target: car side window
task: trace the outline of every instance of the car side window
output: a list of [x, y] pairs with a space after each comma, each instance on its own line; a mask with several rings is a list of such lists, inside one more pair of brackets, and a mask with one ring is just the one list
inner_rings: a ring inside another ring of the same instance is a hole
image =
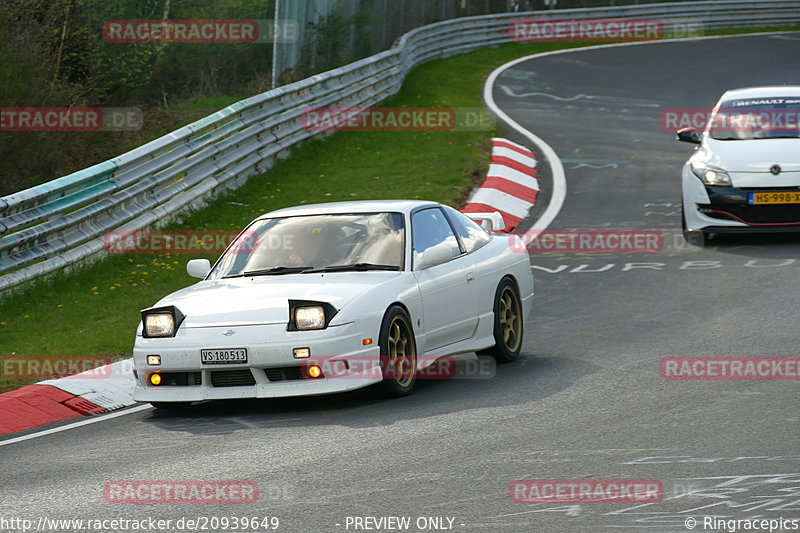
[[469, 253], [479, 248], [488, 242], [492, 238], [489, 234], [475, 222], [460, 212], [448, 206], [445, 206], [446, 213], [463, 244], [467, 253]]
[[460, 255], [461, 251], [454, 233], [443, 212], [438, 208], [431, 208], [416, 212], [412, 217], [412, 244], [414, 251], [414, 258], [415, 264], [426, 250], [438, 246], [448, 248], [452, 258]]

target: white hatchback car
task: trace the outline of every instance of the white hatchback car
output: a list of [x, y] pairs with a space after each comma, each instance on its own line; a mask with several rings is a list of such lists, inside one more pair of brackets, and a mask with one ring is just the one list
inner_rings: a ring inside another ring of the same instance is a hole
[[682, 173], [682, 217], [684, 236], [691, 242], [701, 244], [713, 233], [800, 231], [800, 86], [775, 86], [737, 89], [726, 91], [715, 106], [702, 133], [692, 127], [677, 131], [678, 140], [700, 145], [684, 166]]
[[136, 385], [133, 398], [159, 407], [211, 399], [278, 397], [329, 394], [380, 383], [391, 395], [408, 395], [420, 373], [446, 356], [464, 352], [485, 352], [500, 362], [512, 362], [521, 350], [524, 324], [532, 303], [533, 281], [528, 253], [518, 236], [492, 234], [455, 209], [434, 202], [397, 200], [333, 203], [281, 209], [255, 219], [237, 238], [213, 266], [201, 258], [188, 262], [187, 271], [204, 280], [165, 297], [153, 307], [143, 310], [133, 350]]

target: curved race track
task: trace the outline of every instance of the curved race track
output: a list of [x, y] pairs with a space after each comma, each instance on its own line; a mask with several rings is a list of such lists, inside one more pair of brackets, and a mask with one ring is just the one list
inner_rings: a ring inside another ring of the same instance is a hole
[[[796, 318], [800, 312], [796, 286], [800, 267], [800, 236], [724, 238], [703, 249], [685, 247], [679, 235], [680, 168], [692, 149], [658, 126], [662, 108], [710, 107], [727, 87], [800, 82], [800, 34], [783, 34], [602, 48], [547, 56], [518, 64], [500, 75], [493, 93], [500, 108], [552, 146], [562, 160], [568, 185], [566, 201], [550, 228], [656, 229], [665, 233], [663, 251], [645, 254], [533, 254], [537, 292], [520, 362], [498, 368], [494, 380], [422, 381], [412, 397], [385, 402], [369, 390], [332, 397], [205, 404], [183, 412], [167, 414], [146, 410], [27, 441], [0, 446], [2, 518], [178, 518], [196, 516], [277, 516], [286, 532], [346, 531], [346, 516], [408, 516], [415, 532], [418, 517], [452, 517], [452, 531], [686, 531], [685, 518], [706, 516], [792, 518], [800, 516], [797, 492], [800, 470], [797, 381], [665, 381], [658, 374], [662, 356], [797, 355]], [[520, 504], [509, 501], [508, 483], [517, 478], [624, 478], [661, 480], [667, 496], [659, 503]], [[259, 503], [248, 505], [114, 505], [103, 502], [103, 485], [110, 480], [196, 480], [255, 480], [262, 490]], [[546, 161], [540, 162], [546, 198], [549, 194]]]

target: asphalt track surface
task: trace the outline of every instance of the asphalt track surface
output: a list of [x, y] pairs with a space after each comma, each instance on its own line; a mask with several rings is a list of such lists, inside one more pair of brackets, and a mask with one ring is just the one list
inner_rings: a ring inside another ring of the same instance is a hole
[[[243, 516], [280, 518], [279, 532], [354, 531], [346, 517], [411, 517], [410, 531], [434, 531], [416, 526], [419, 517], [453, 518], [451, 531], [685, 531], [688, 516], [700, 521], [694, 531], [723, 531], [703, 527], [703, 517], [800, 519], [800, 459], [797, 381], [671, 381], [660, 378], [659, 363], [664, 356], [797, 356], [798, 276], [800, 272], [800, 236], [721, 238], [702, 249], [683, 246], [679, 239], [680, 167], [693, 149], [659, 127], [659, 111], [667, 107], [710, 107], [726, 88], [759, 84], [800, 83], [800, 34], [785, 34], [605, 48], [543, 57], [519, 64], [499, 76], [494, 95], [501, 108], [552, 146], [563, 161], [568, 185], [567, 201], [550, 228], [656, 229], [665, 232], [665, 247], [659, 254], [533, 254], [537, 294], [520, 361], [499, 367], [493, 380], [421, 381], [412, 397], [387, 401], [368, 390], [321, 398], [206, 403], [185, 411], [166, 413], [145, 410], [62, 432], [0, 447], [0, 519], [122, 519]], [[104, 502], [103, 486], [113, 480], [252, 480], [260, 485], [259, 503], [244, 505], [118, 505]], [[509, 500], [508, 485], [514, 479], [610, 479], [660, 479], [666, 492], [663, 501], [650, 504], [603, 503], [519, 504]], [[546, 161], [539, 173], [547, 186]]]

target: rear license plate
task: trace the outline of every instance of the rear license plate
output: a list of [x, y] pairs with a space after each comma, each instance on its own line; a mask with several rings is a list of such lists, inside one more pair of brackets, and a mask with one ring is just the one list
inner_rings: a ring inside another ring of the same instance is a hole
[[201, 349], [201, 362], [204, 364], [215, 364], [238, 363], [247, 363], [247, 349]]
[[761, 192], [749, 193], [748, 204], [753, 205], [780, 204], [800, 204], [800, 192], [785, 191], [783, 192]]

